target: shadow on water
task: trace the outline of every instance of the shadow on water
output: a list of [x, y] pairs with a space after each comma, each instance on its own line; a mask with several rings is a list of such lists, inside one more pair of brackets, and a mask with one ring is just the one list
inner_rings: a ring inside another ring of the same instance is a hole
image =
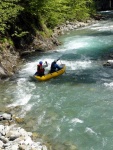
[[77, 75], [76, 73], [69, 72], [71, 73], [65, 73], [62, 75], [58, 77], [50, 79], [51, 80], [43, 81], [37, 81], [36, 79], [30, 78], [27, 80], [30, 82], [34, 82], [38, 84], [39, 83], [44, 83], [45, 82], [49, 84], [59, 85], [59, 84], [63, 85], [62, 84], [70, 83], [68, 84], [73, 84], [77, 83], [75, 84], [84, 83], [88, 84], [95, 83], [96, 83], [96, 79], [93, 79], [91, 75], [86, 73], [82, 73], [81, 71], [81, 74]]
[[63, 75], [63, 76], [53, 80], [52, 79], [50, 83], [53, 84], [61, 84], [68, 83], [73, 84], [77, 83], [75, 84], [84, 83], [88, 84], [95, 83], [96, 83], [96, 80], [90, 77], [92, 76], [89, 74], [83, 74], [77, 75], [74, 73], [72, 73], [68, 74], [70, 73]]
[[109, 31], [100, 31], [97, 33], [90, 33], [88, 36], [96, 37], [94, 36], [98, 37], [97, 36], [101, 38], [101, 35], [103, 37], [104, 36], [108, 36], [113, 35], [113, 32]]
[[[80, 60], [82, 61], [87, 60], [91, 60], [89, 61], [95, 60], [95, 61], [99, 59], [100, 60], [104, 60], [113, 59], [112, 57], [111, 59], [111, 55], [113, 58], [112, 53], [113, 55], [113, 47], [111, 46], [109, 46], [109, 48], [104, 47], [106, 48], [102, 48], [104, 49], [98, 47], [95, 52], [95, 48], [91, 48], [91, 51], [89, 48], [89, 50], [86, 48], [81, 48], [77, 54], [74, 54], [71, 52], [67, 54], [62, 54], [61, 60], [62, 58], [62, 60], [71, 61], [79, 61], [77, 60], [81, 61]], [[74, 51], [74, 49], [69, 50], [72, 51]]]
[[91, 68], [93, 69], [77, 70], [73, 71], [67, 70], [66, 73], [65, 73], [62, 75], [56, 78], [54, 78], [48, 81], [45, 82], [49, 82], [47, 83], [57, 85], [61, 84], [65, 84], [67, 83], [72, 85], [75, 84], [73, 85], [78, 84], [94, 84], [98, 83], [100, 84], [104, 83], [104, 82], [109, 80], [111, 83], [113, 80], [113, 69], [109, 68], [105, 68], [103, 67], [101, 68], [95, 69]]

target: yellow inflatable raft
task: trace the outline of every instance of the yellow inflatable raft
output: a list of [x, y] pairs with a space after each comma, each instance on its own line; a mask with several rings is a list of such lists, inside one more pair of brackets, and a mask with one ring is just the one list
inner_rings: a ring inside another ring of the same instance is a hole
[[38, 76], [34, 75], [34, 78], [40, 81], [44, 81], [48, 80], [52, 78], [54, 78], [58, 76], [63, 74], [65, 72], [66, 68], [65, 64], [62, 64], [61, 67], [63, 68], [55, 72], [47, 74], [43, 76]]

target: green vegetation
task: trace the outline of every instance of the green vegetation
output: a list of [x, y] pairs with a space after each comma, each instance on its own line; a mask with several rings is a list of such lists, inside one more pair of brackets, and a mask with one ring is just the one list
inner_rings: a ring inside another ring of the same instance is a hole
[[32, 40], [29, 37], [30, 33], [31, 34], [35, 35], [37, 31], [44, 32], [44, 35], [50, 35], [53, 28], [59, 24], [63, 23], [67, 20], [72, 21], [76, 20], [80, 21], [84, 21], [90, 17], [91, 15], [95, 13], [95, 3], [99, 4], [100, 5], [102, 0], [23, 0], [0, 0], [0, 35], [1, 37], [8, 36], [12, 38], [14, 42], [19, 43], [21, 38]]
[[19, 0], [5, 0], [3, 1], [4, 2], [0, 1], [0, 31], [2, 34], [5, 33], [6, 30], [10, 28], [10, 25], [14, 25], [14, 23], [16, 19], [17, 18], [19, 13], [21, 13], [19, 12], [23, 10], [23, 8], [18, 4], [19, 2]]
[[88, 18], [91, 14], [93, 9], [94, 9], [93, 0], [60, 0], [48, 0], [50, 1], [44, 0], [41, 1], [37, 0], [31, 0], [29, 3], [29, 9], [27, 8], [31, 14], [33, 14], [37, 16], [40, 22], [41, 27], [44, 23], [48, 28], [54, 28], [55, 26], [64, 22], [67, 20], [74, 20], [72, 19], [80, 20], [84, 20]]

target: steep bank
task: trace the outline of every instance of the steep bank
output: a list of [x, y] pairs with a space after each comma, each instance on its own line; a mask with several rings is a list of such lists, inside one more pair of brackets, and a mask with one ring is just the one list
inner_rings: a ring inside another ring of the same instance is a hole
[[15, 48], [11, 45], [8, 43], [6, 42], [2, 44], [0, 42], [0, 79], [4, 79], [11, 76], [16, 72], [17, 68], [17, 66], [21, 61], [20, 57], [18, 52], [16, 52]]

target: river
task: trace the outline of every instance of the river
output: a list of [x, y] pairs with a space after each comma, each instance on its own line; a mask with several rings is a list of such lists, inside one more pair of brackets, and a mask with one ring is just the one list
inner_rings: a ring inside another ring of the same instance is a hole
[[[107, 60], [108, 55], [113, 52], [113, 18], [108, 18], [108, 20], [99, 21], [98, 23], [66, 33], [66, 34], [59, 37], [59, 39], [63, 44], [56, 49], [45, 53], [36, 54], [35, 56], [28, 57], [27, 61], [22, 67], [18, 74], [14, 78], [9, 81], [2, 81], [0, 85], [0, 100], [1, 106], [14, 106], [21, 105], [22, 111], [19, 113], [20, 117], [25, 117], [27, 124], [23, 124], [23, 127], [30, 129], [30, 131], [39, 133], [38, 134], [43, 140], [48, 141], [53, 144], [54, 150], [113, 150], [113, 69], [109, 67], [103, 67], [103, 63]], [[47, 61], [50, 65], [45, 69], [48, 71], [51, 63], [53, 60], [59, 58], [60, 56], [59, 64], [62, 63], [66, 64], [66, 71], [63, 75], [45, 82], [32, 81], [30, 77], [35, 73], [37, 64], [40, 60]], [[109, 14], [113, 13], [112, 11], [108, 11], [104, 14]]]

